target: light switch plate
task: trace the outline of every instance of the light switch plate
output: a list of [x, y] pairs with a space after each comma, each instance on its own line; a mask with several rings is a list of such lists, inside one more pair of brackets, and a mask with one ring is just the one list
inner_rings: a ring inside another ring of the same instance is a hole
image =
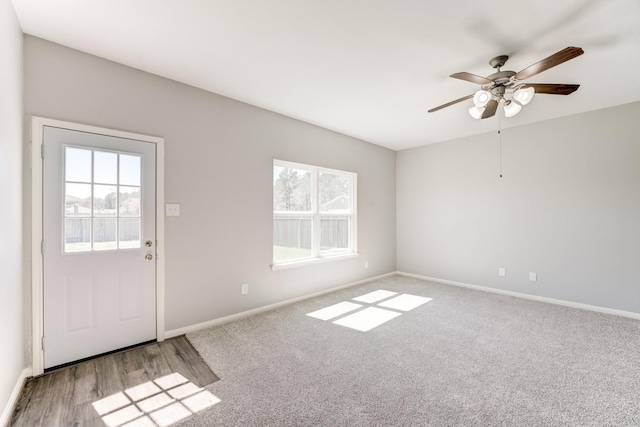
[[165, 207], [166, 212], [166, 216], [180, 216], [180, 205], [178, 204], [166, 204]]

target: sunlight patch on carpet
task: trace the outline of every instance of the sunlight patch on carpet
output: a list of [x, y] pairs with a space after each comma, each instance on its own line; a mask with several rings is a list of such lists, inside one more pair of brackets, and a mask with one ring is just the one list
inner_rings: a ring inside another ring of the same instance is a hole
[[171, 425], [222, 401], [210, 392], [199, 387], [189, 381], [179, 373], [173, 373], [127, 389], [92, 403], [93, 407], [108, 427], [165, 427]]
[[403, 294], [383, 302], [377, 305], [384, 307], [395, 309], [403, 311], [410, 311], [427, 302], [432, 300], [429, 298], [412, 295], [407, 294]]
[[396, 317], [401, 315], [401, 313], [395, 312], [374, 307], [370, 307], [335, 321], [332, 323], [361, 331], [366, 332]]
[[326, 321], [343, 316], [331, 323], [365, 332], [369, 331], [399, 316], [405, 312], [411, 311], [433, 299], [409, 294], [404, 294], [380, 289], [351, 299], [368, 305], [357, 304], [347, 301], [342, 302], [308, 313], [307, 316]]
[[345, 301], [307, 314], [307, 316], [313, 317], [322, 320], [328, 320], [339, 316], [362, 307], [362, 305], [349, 302]]
[[397, 292], [388, 291], [384, 290], [377, 290], [355, 298], [353, 300], [366, 303], [375, 303], [382, 300], [390, 297], [397, 294]]

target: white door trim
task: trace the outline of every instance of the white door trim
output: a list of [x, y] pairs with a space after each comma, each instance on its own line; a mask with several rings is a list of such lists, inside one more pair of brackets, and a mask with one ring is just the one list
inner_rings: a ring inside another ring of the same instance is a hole
[[44, 329], [43, 320], [44, 299], [43, 292], [43, 257], [41, 249], [41, 243], [43, 239], [43, 184], [42, 180], [43, 168], [42, 148], [44, 126], [56, 127], [148, 142], [156, 144], [156, 234], [157, 242], [156, 251], [157, 255], [156, 262], [156, 327], [157, 341], [163, 341], [165, 333], [164, 311], [165, 287], [164, 234], [164, 138], [144, 135], [92, 126], [33, 116], [31, 130], [31, 153], [32, 227], [32, 278], [31, 282], [32, 302], [32, 374], [36, 376], [44, 373], [44, 358], [42, 338]]

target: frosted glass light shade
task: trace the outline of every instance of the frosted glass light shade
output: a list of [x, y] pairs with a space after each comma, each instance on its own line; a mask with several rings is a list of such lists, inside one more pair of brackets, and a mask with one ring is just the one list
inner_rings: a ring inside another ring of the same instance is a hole
[[516, 101], [522, 105], [528, 104], [533, 98], [535, 91], [533, 87], [529, 87], [525, 88], [519, 88], [513, 93], [513, 97]]
[[480, 119], [485, 109], [485, 107], [481, 107], [476, 106], [469, 108], [469, 114], [475, 119]]
[[519, 113], [521, 111], [522, 107], [518, 104], [514, 102], [510, 101], [509, 101], [505, 103], [503, 107], [505, 112], [505, 116], [508, 117], [512, 117]]
[[475, 106], [478, 107], [484, 107], [488, 103], [491, 98], [491, 93], [487, 91], [483, 90], [479, 90], [474, 94], [473, 101]]

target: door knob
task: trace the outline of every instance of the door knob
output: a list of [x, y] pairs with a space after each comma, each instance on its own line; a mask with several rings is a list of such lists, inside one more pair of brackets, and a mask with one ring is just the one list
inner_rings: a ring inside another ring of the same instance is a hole
[[147, 254], [145, 257], [145, 258], [147, 261], [151, 261], [153, 259], [153, 255], [151, 254]]

